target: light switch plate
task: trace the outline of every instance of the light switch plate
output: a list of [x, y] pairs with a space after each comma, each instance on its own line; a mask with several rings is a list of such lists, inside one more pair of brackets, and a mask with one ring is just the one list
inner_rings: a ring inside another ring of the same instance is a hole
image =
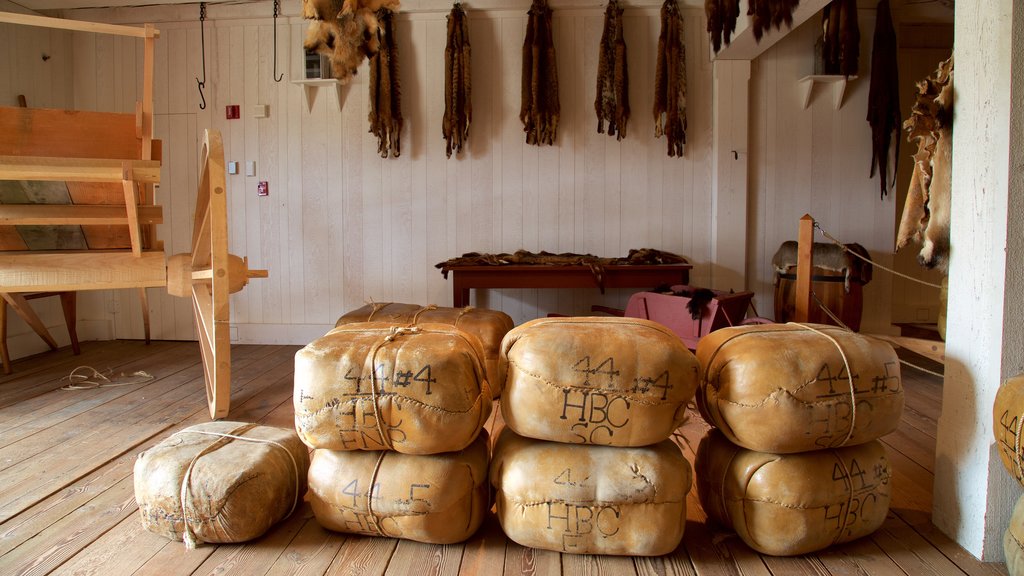
[[246, 161], [246, 176], [256, 176], [256, 165], [255, 161]]
[[237, 175], [238, 173], [238, 161], [229, 161], [227, 164], [227, 170], [228, 174]]
[[256, 118], [265, 118], [269, 116], [269, 105], [265, 104], [259, 104], [253, 106], [253, 116]]

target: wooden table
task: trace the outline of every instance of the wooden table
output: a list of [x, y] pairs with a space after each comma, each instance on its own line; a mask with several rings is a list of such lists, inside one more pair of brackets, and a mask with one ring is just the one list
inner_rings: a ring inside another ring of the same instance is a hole
[[469, 305], [470, 289], [526, 288], [600, 288], [603, 294], [604, 288], [652, 288], [664, 284], [687, 284], [691, 264], [666, 264], [662, 265], [607, 265], [602, 267], [602, 282], [598, 283], [598, 278], [589, 266], [577, 265], [481, 265], [453, 267], [449, 269], [453, 280], [453, 308]]

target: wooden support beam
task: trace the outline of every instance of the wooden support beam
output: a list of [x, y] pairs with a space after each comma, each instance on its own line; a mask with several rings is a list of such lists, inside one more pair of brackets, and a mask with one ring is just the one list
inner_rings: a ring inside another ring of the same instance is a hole
[[167, 277], [164, 252], [145, 251], [138, 258], [128, 251], [90, 251], [60, 252], [40, 251], [36, 252], [0, 252], [0, 292], [20, 292], [111, 289], [165, 286]]
[[811, 281], [813, 265], [813, 231], [814, 219], [806, 213], [800, 220], [798, 237], [797, 274], [795, 292], [795, 302], [794, 321], [799, 322], [807, 322], [809, 317], [811, 297]]
[[160, 182], [160, 162], [155, 160], [127, 160], [105, 159], [62, 158], [35, 156], [6, 156], [0, 156], [0, 180], [70, 181], [93, 182], [122, 182], [124, 175], [124, 164], [129, 164], [134, 182], [152, 184]]
[[0, 12], [0, 23], [7, 23], [77, 31], [97, 33], [144, 38], [159, 37], [159, 31], [150, 24], [143, 28], [135, 26], [130, 26], [64, 19], [7, 12]]
[[[78, 205], [34, 204], [16, 205], [6, 204], [0, 206], [0, 225], [128, 225], [128, 219], [125, 207], [117, 205]], [[159, 224], [163, 223], [161, 206], [140, 206], [138, 212], [139, 222], [145, 224]]]

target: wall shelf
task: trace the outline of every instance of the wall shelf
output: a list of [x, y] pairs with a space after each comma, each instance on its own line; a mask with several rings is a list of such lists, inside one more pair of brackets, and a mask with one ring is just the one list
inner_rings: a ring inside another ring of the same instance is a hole
[[815, 84], [831, 84], [833, 92], [833, 105], [835, 110], [839, 110], [842, 105], [848, 80], [855, 80], [858, 76], [828, 75], [809, 75], [802, 78], [798, 81], [800, 92], [802, 108], [805, 109], [809, 106], [812, 90]]
[[350, 84], [344, 84], [340, 81], [336, 79], [301, 79], [297, 80], [291, 80], [293, 84], [302, 85], [307, 106], [307, 110], [311, 112], [318, 92], [321, 87], [334, 87], [339, 111], [343, 109], [344, 103], [350, 88]]

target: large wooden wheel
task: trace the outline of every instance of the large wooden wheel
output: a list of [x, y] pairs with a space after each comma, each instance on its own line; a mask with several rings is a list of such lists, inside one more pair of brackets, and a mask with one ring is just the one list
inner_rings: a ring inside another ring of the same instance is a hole
[[174, 296], [191, 297], [202, 356], [210, 414], [213, 419], [225, 418], [229, 413], [231, 380], [229, 323], [230, 319], [229, 294], [241, 290], [253, 277], [267, 277], [266, 270], [248, 270], [247, 260], [228, 254], [227, 205], [223, 144], [219, 130], [205, 130], [201, 159], [201, 175], [197, 198], [191, 249], [191, 254], [176, 254], [168, 260], [167, 290]]

